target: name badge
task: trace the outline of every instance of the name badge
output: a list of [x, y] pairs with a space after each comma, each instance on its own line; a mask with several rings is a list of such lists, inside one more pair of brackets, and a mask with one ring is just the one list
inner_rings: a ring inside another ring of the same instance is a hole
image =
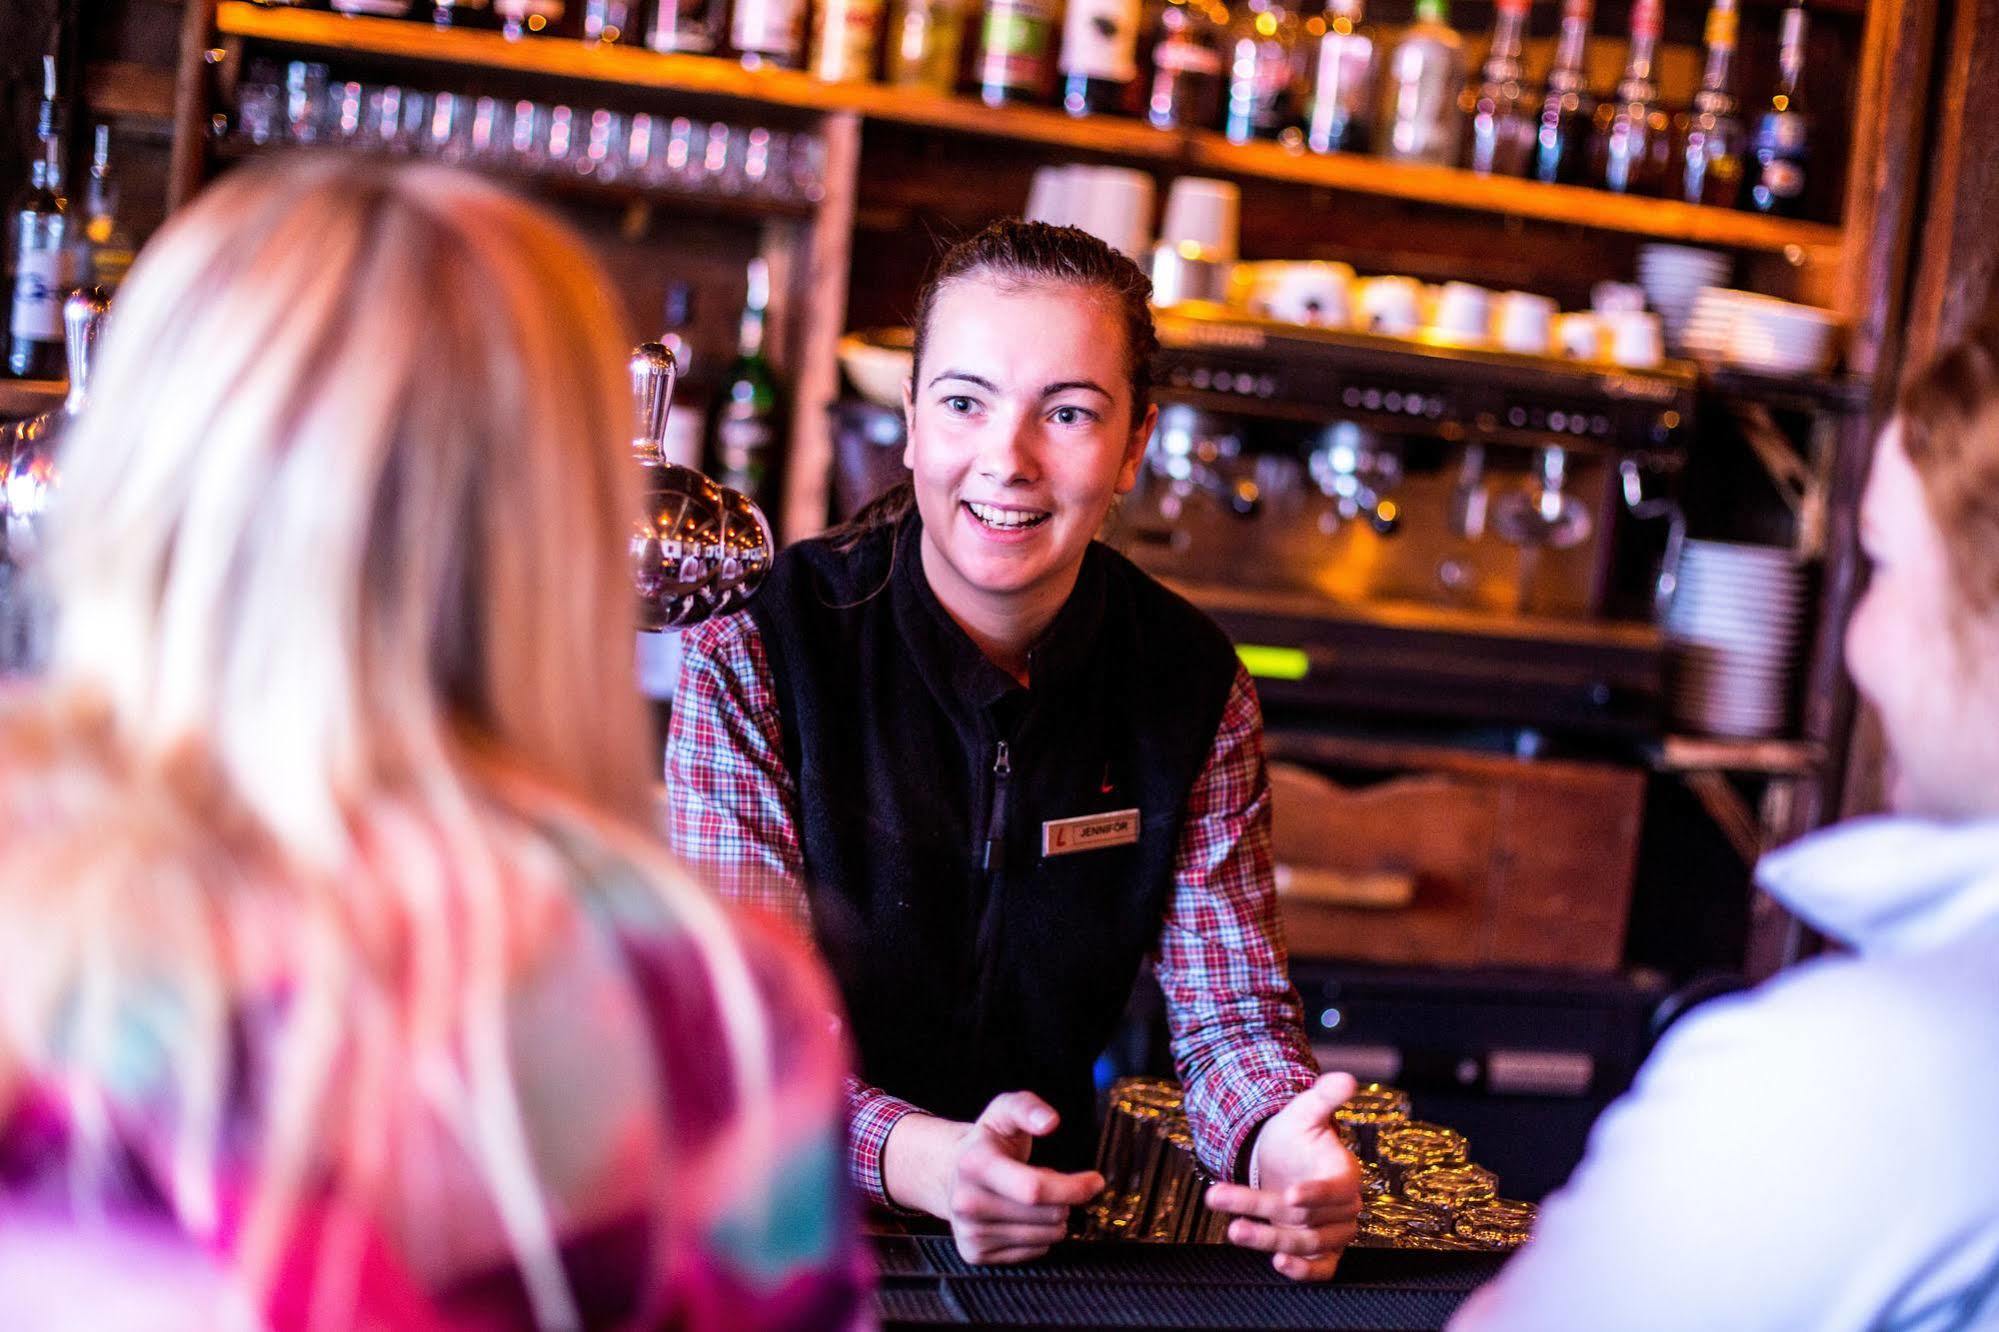
[[1063, 855], [1137, 843], [1139, 837], [1140, 811], [1135, 808], [1044, 822], [1042, 837], [1042, 855], [1047, 856]]

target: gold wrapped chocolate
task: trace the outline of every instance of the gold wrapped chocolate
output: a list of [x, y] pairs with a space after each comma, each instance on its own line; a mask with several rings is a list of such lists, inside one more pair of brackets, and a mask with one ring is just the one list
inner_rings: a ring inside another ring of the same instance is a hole
[[1362, 1159], [1373, 1159], [1378, 1149], [1378, 1135], [1384, 1126], [1408, 1122], [1411, 1113], [1410, 1100], [1407, 1093], [1395, 1088], [1376, 1083], [1360, 1087], [1335, 1113], [1336, 1127], [1353, 1152]]
[[1468, 1160], [1468, 1143], [1462, 1135], [1444, 1126], [1412, 1120], [1407, 1124], [1384, 1126], [1381, 1130], [1377, 1155], [1379, 1162], [1398, 1191], [1403, 1188], [1410, 1177], [1421, 1171], [1437, 1167], [1462, 1165]]
[[1449, 1219], [1437, 1208], [1393, 1197], [1382, 1196], [1365, 1200], [1358, 1218], [1358, 1227], [1362, 1235], [1377, 1240], [1393, 1240], [1410, 1237], [1442, 1238], [1452, 1233]]
[[1456, 1216], [1455, 1232], [1459, 1238], [1490, 1248], [1511, 1249], [1525, 1243], [1530, 1235], [1537, 1216], [1537, 1209], [1533, 1204], [1509, 1200], [1497, 1200], [1468, 1208]]
[[1439, 1207], [1455, 1215], [1462, 1209], [1490, 1202], [1497, 1196], [1497, 1175], [1483, 1167], [1470, 1163], [1458, 1166], [1436, 1167], [1416, 1172], [1407, 1179], [1403, 1193], [1409, 1200]]
[[1359, 1165], [1360, 1175], [1360, 1191], [1363, 1198], [1388, 1195], [1392, 1192], [1388, 1178], [1378, 1165], [1370, 1161], [1360, 1161]]

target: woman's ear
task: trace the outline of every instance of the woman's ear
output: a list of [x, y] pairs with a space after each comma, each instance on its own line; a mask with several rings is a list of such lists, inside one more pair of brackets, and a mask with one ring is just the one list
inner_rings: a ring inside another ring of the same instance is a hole
[[1132, 431], [1126, 443], [1115, 492], [1120, 495], [1128, 493], [1135, 487], [1140, 463], [1156, 425], [1158, 408], [1156, 404], [1149, 404], [1142, 418]]

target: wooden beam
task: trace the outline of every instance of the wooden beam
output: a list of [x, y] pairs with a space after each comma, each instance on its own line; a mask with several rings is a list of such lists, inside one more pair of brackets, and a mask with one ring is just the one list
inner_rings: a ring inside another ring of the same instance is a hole
[[167, 186], [167, 209], [170, 214], [190, 200], [204, 181], [211, 111], [207, 59], [216, 11], [216, 0], [185, 0], [174, 88], [174, 132]]
[[177, 79], [173, 71], [146, 64], [127, 61], [95, 61], [85, 66], [85, 98], [94, 117], [119, 117], [171, 123], [175, 114]]
[[834, 456], [829, 410], [841, 393], [837, 345], [845, 329], [855, 205], [858, 190], [861, 120], [852, 111], [827, 115], [821, 127], [825, 148], [825, 194], [806, 234], [803, 263], [792, 284], [797, 354], [793, 395], [794, 411], [780, 525], [786, 541], [814, 535], [826, 526]]

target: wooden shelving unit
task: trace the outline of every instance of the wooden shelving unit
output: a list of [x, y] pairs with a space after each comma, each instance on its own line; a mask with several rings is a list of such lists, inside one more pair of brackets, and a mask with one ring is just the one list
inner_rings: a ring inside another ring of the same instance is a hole
[[0, 420], [12, 420], [39, 414], [61, 405], [67, 392], [67, 382], [59, 380], [19, 380], [0, 377]]
[[301, 50], [454, 65], [823, 113], [848, 112], [868, 120], [1257, 180], [1285, 182], [1454, 209], [1623, 233], [1658, 240], [1784, 254], [1801, 264], [1836, 260], [1843, 236], [1839, 227], [1514, 179], [1482, 176], [1460, 169], [1400, 164], [1352, 154], [1310, 154], [1267, 143], [1237, 144], [1211, 132], [1162, 131], [1134, 121], [1111, 118], [1077, 119], [1050, 108], [988, 107], [975, 100], [908, 91], [871, 83], [832, 84], [792, 71], [744, 69], [733, 61], [555, 39], [509, 40], [496, 33], [434, 29], [417, 23], [257, 5], [241, 0], [223, 0], [216, 12], [219, 34]]

